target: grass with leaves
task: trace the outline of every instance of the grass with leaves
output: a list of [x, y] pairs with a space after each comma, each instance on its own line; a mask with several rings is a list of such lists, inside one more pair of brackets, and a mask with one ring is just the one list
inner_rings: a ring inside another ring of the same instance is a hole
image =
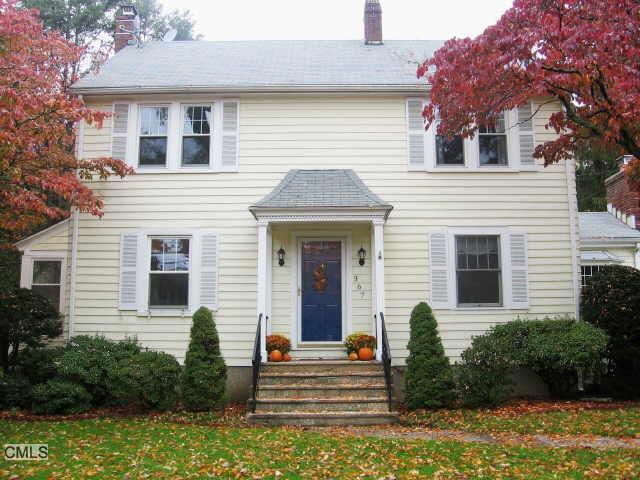
[[516, 401], [501, 408], [489, 409], [424, 410], [406, 413], [402, 418], [403, 424], [407, 426], [423, 427], [427, 429], [458, 430], [470, 432], [487, 433], [506, 432], [523, 434], [570, 435], [593, 435], [609, 437], [640, 437], [640, 403], [619, 403], [605, 404], [590, 402], [544, 402]]
[[357, 437], [338, 431], [320, 432], [291, 428], [250, 428], [231, 425], [214, 426], [191, 423], [189, 416], [181, 423], [174, 418], [147, 417], [28, 421], [0, 420], [0, 439], [4, 443], [48, 443], [49, 461], [12, 462], [0, 460], [0, 478], [173, 478], [311, 478], [422, 478], [435, 475], [439, 478], [640, 478], [639, 451], [626, 449], [598, 451], [586, 449], [553, 449], [552, 456], [548, 448], [440, 441], [385, 439]]

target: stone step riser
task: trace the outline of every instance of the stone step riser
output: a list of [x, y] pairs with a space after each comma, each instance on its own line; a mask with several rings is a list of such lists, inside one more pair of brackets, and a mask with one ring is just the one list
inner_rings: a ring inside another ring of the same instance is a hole
[[377, 373], [383, 373], [383, 369], [381, 365], [376, 363], [354, 362], [350, 364], [328, 365], [294, 365], [285, 363], [271, 364], [266, 364], [261, 367], [261, 373], [290, 374], [319, 374], [324, 373], [340, 375], [348, 375], [366, 372]]
[[257, 396], [259, 400], [282, 399], [327, 399], [334, 398], [357, 399], [365, 401], [372, 397], [380, 398], [386, 396], [386, 389], [383, 385], [379, 387], [358, 387], [354, 388], [350, 387], [332, 388], [323, 387], [315, 388], [297, 388], [293, 387], [285, 389], [277, 389], [259, 388]]
[[321, 402], [293, 402], [271, 401], [258, 401], [256, 405], [256, 413], [280, 412], [283, 413], [309, 412], [388, 412], [388, 405], [386, 401], [382, 402], [361, 401], [353, 402], [333, 402], [329, 403]]
[[271, 386], [287, 386], [293, 384], [301, 385], [318, 386], [318, 387], [327, 386], [343, 385], [347, 384], [353, 387], [384, 383], [384, 375], [375, 375], [351, 376], [347, 375], [325, 376], [299, 375], [293, 376], [261, 376], [259, 383], [260, 386], [266, 385]]
[[263, 425], [275, 426], [284, 425], [313, 426], [331, 426], [354, 425], [378, 425], [394, 423], [399, 420], [396, 415], [381, 414], [366, 417], [350, 416], [347, 414], [339, 416], [321, 415], [310, 417], [298, 417], [292, 416], [284, 417], [280, 417], [267, 414], [250, 414], [248, 417], [249, 423]]

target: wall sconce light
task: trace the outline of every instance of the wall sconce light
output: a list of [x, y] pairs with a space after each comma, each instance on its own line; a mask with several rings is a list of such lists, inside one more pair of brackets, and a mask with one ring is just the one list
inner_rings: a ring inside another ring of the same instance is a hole
[[365, 263], [366, 254], [366, 250], [361, 246], [362, 247], [358, 250], [359, 264], [361, 266], [363, 266]]
[[282, 247], [277, 251], [278, 257], [278, 262], [279, 266], [283, 266], [285, 263], [285, 251], [283, 247]]

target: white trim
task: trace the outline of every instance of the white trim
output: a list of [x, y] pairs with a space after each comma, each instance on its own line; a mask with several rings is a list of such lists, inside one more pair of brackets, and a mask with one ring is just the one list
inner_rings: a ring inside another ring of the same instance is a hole
[[377, 342], [376, 347], [376, 360], [381, 361], [382, 357], [382, 320], [379, 314], [385, 312], [385, 283], [384, 260], [385, 256], [384, 247], [384, 222], [373, 222], [373, 230], [372, 259], [374, 263], [373, 269], [375, 280], [375, 289], [373, 293], [375, 300], [376, 309], [374, 313], [376, 319], [375, 324], [375, 334]]
[[640, 269], [640, 242], [636, 244], [636, 248], [634, 256], [634, 260], [635, 266], [636, 269]]
[[271, 229], [267, 223], [258, 223], [258, 237], [257, 274], [257, 315], [262, 314], [261, 325], [261, 355], [263, 363], [267, 361], [266, 343], [267, 327], [268, 322], [266, 317], [271, 315], [267, 312], [268, 272], [268, 258], [271, 254], [267, 249], [269, 244], [268, 237], [271, 236]]
[[575, 162], [572, 158], [565, 161], [565, 169], [567, 184], [567, 192], [571, 249], [571, 261], [573, 289], [573, 296], [576, 320], [580, 321], [581, 276], [581, 271], [579, 258], [580, 252], [580, 240], [578, 236], [578, 218], [577, 195], [575, 176]]
[[391, 208], [383, 208], [377, 209], [344, 207], [346, 208], [322, 209], [271, 209], [249, 208], [258, 222], [277, 223], [324, 222], [328, 222], [332, 223], [337, 222], [364, 222], [368, 223], [378, 220], [384, 221], [390, 213]]
[[72, 214], [73, 221], [72, 244], [71, 248], [70, 283], [68, 318], [68, 338], [70, 339], [74, 336], [75, 330], [75, 319], [76, 297], [77, 273], [77, 256], [79, 232], [79, 210], [75, 208]]
[[60, 283], [59, 302], [58, 309], [61, 314], [65, 314], [66, 300], [65, 302], [67, 283], [66, 277], [67, 275], [67, 251], [31, 251], [25, 252], [22, 259], [20, 284], [22, 288], [26, 288], [31, 289], [33, 285], [33, 267], [35, 261], [60, 261]]
[[[342, 343], [352, 329], [352, 306], [351, 269], [352, 256], [351, 252], [352, 246], [352, 235], [350, 231], [308, 231], [303, 230], [291, 232], [291, 245], [295, 245], [295, 251], [292, 257], [291, 279], [292, 291], [292, 312], [295, 312], [291, 319], [292, 348], [298, 348], [302, 345], [307, 346], [320, 345], [329, 348], [336, 347], [332, 344]], [[307, 240], [341, 241], [341, 303], [341, 333], [342, 337], [339, 342], [301, 342], [301, 323], [302, 319], [301, 306], [301, 286], [302, 282], [301, 275], [301, 257], [302, 253], [301, 242]]]

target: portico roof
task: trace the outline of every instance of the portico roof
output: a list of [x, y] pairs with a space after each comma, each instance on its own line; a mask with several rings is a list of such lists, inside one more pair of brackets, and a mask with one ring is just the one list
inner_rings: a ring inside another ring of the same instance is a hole
[[311, 210], [315, 211], [322, 210], [351, 210], [377, 212], [382, 213], [385, 219], [393, 207], [371, 191], [352, 169], [303, 170], [295, 169], [289, 171], [280, 183], [275, 187], [273, 191], [250, 207], [250, 211], [257, 217], [260, 213], [268, 211]]

